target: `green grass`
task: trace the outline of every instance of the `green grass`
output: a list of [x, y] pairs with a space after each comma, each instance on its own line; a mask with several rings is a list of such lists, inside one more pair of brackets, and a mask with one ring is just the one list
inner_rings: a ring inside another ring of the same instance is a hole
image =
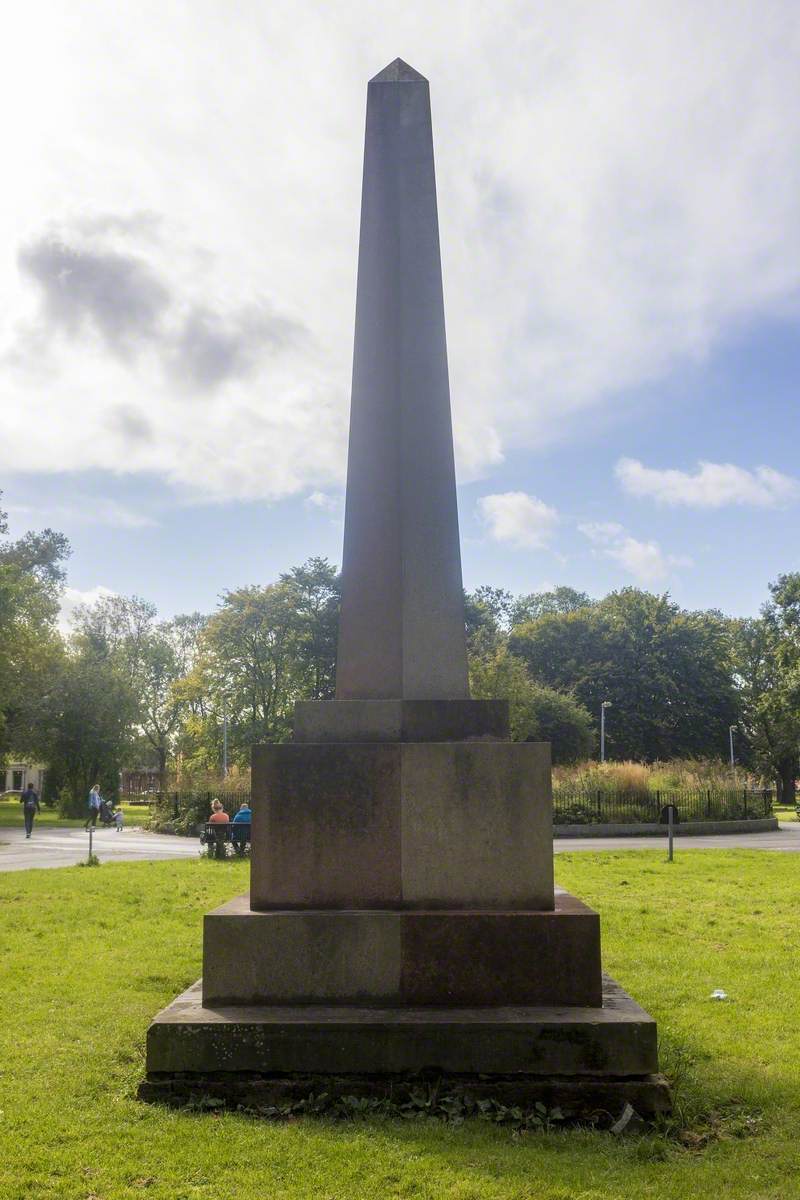
[[[800, 1041], [796, 1034], [797, 942], [796, 903], [798, 860], [791, 854], [738, 851], [680, 853], [670, 866], [661, 851], [558, 855], [557, 880], [601, 909], [606, 967], [659, 1019], [664, 1065], [677, 1078], [678, 1118], [669, 1130], [622, 1139], [582, 1129], [511, 1137], [510, 1132], [473, 1121], [459, 1127], [392, 1120], [339, 1123], [309, 1117], [277, 1125], [238, 1114], [175, 1112], [136, 1102], [135, 1089], [143, 1069], [144, 1037], [149, 1018], [200, 973], [201, 913], [245, 888], [247, 864], [203, 861], [104, 865], [92, 872], [73, 868], [0, 875], [0, 993], [6, 1001], [0, 1029], [0, 1196], [5, 1200], [68, 1198], [72, 1200], [406, 1200], [708, 1200], [779, 1200], [800, 1196]], [[731, 1000], [715, 1003], [708, 996], [719, 985]]]
[[[0, 828], [24, 827], [23, 808], [18, 796], [0, 798]], [[70, 828], [79, 827], [85, 824], [86, 817], [76, 818], [61, 818], [56, 810], [41, 804], [41, 812], [35, 817], [36, 825], [51, 828]], [[146, 806], [134, 806], [123, 803], [121, 807], [124, 814], [126, 826], [144, 825], [150, 817], [150, 809]]]

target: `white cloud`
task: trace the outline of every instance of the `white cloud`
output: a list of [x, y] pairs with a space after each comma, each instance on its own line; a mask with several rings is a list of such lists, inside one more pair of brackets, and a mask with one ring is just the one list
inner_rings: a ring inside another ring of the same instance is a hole
[[80, 500], [69, 504], [57, 504], [41, 507], [26, 505], [9, 505], [9, 514], [27, 517], [55, 525], [101, 525], [130, 530], [155, 526], [158, 522], [147, 514], [132, 509], [109, 498], [86, 496]]
[[341, 507], [342, 500], [341, 497], [318, 491], [314, 491], [306, 497], [304, 503], [307, 508], [323, 510], [329, 512], [337, 512]]
[[624, 534], [623, 526], [614, 522], [591, 522], [579, 524], [578, 529], [594, 543], [606, 545], [611, 544]]
[[731, 464], [719, 464], [701, 461], [695, 474], [674, 469], [660, 470], [646, 467], [638, 460], [623, 457], [616, 465], [615, 473], [625, 491], [637, 497], [651, 497], [666, 505], [716, 509], [728, 505], [749, 505], [757, 507], [772, 508], [782, 506], [800, 498], [800, 481], [766, 466], [760, 466], [751, 471]]
[[493, 540], [509, 544], [518, 548], [539, 549], [549, 545], [559, 519], [556, 510], [536, 497], [523, 492], [508, 492], [484, 496], [478, 502], [478, 511], [481, 519], [486, 525]]
[[58, 621], [59, 627], [64, 634], [70, 633], [72, 629], [72, 621], [76, 608], [83, 605], [93, 605], [103, 598], [112, 596], [116, 593], [101, 584], [86, 590], [82, 590], [70, 587], [65, 588], [62, 597]]
[[578, 524], [578, 528], [598, 549], [598, 553], [617, 562], [638, 582], [645, 585], [660, 582], [670, 574], [673, 568], [692, 566], [692, 561], [688, 556], [665, 554], [658, 543], [652, 540], [642, 541], [633, 537], [619, 524], [612, 522]]
[[614, 412], [613, 397], [709, 353], [733, 328], [795, 311], [800, 263], [800, 72], [800, 30], [794, 2], [652, 0], [642, 21], [633, 6], [504, 0], [491, 6], [465, 5], [456, 22], [448, 0], [393, 7], [352, 0], [331, 10], [317, 0], [229, 8], [211, 4], [149, 6], [36, 0], [15, 13], [14, 50], [0, 80], [6, 110], [20, 114], [6, 132], [5, 150], [16, 171], [0, 212], [0, 432], [0, 468], [156, 473], [189, 498], [273, 497], [341, 486], [344, 475], [365, 81], [398, 51], [431, 78], [459, 476], [476, 477], [501, 461], [506, 447], [540, 446], [570, 433], [591, 412]]

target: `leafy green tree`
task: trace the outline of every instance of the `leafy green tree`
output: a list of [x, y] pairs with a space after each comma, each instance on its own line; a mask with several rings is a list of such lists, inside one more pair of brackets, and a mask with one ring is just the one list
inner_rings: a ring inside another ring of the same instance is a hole
[[93, 605], [80, 607], [75, 614], [75, 636], [97, 659], [109, 663], [127, 684], [132, 700], [129, 747], [136, 750], [140, 758], [149, 757], [159, 769], [161, 791], [165, 790], [168, 762], [173, 752], [187, 699], [179, 684], [191, 670], [196, 652], [199, 634], [205, 622], [199, 613], [180, 615], [170, 621], [156, 621], [156, 607], [140, 597], [104, 596]]
[[598, 725], [601, 701], [608, 700], [612, 706], [607, 728], [607, 751], [614, 757], [646, 760], [724, 754], [729, 725], [737, 719], [738, 707], [732, 668], [730, 624], [718, 613], [684, 612], [666, 596], [657, 596], [628, 587], [587, 608], [561, 614], [550, 614], [511, 629], [508, 648], [525, 663], [533, 678], [559, 690], [571, 692], [588, 710]]
[[471, 593], [465, 592], [464, 597], [465, 626], [468, 651], [471, 654], [485, 654], [504, 645], [509, 624], [509, 616], [513, 600], [511, 593], [506, 590], [483, 585]]
[[48, 769], [48, 791], [58, 795], [59, 808], [64, 815], [75, 816], [85, 813], [87, 795], [93, 783], [98, 782], [104, 795], [114, 797], [118, 792], [119, 774], [130, 739], [130, 730], [136, 715], [135, 699], [129, 683], [113, 661], [97, 653], [89, 643], [76, 642], [63, 656], [47, 693], [41, 698], [37, 722], [39, 740]]
[[551, 742], [553, 762], [558, 764], [578, 761], [590, 755], [594, 742], [591, 716], [582, 705], [571, 696], [535, 682], [531, 679], [522, 661], [502, 648], [485, 655], [470, 658], [470, 687], [473, 698], [499, 698], [509, 700], [512, 739], [517, 741], [542, 740]]
[[8, 527], [5, 513], [0, 511], [0, 760], [12, 747], [16, 753], [30, 753], [39, 758], [35, 717], [42, 692], [49, 686], [50, 676], [62, 649], [56, 626], [60, 591], [64, 577], [63, 563], [69, 553], [69, 545], [63, 535], [49, 529], [39, 533], [29, 532], [16, 541], [7, 540]]
[[538, 619], [544, 615], [565, 614], [591, 607], [595, 602], [586, 594], [567, 586], [559, 586], [550, 591], [529, 594], [517, 597], [510, 606], [509, 615], [510, 626], [514, 626]]
[[800, 573], [780, 576], [770, 587], [771, 600], [765, 605], [759, 618], [735, 623], [735, 661], [741, 708], [741, 725], [747, 740], [747, 749], [752, 763], [777, 783], [779, 801], [789, 804], [795, 804], [800, 742]]
[[181, 740], [182, 752], [190, 769], [219, 769], [223, 715], [228, 719], [230, 761], [246, 767], [251, 747], [258, 742], [287, 740], [291, 735], [294, 703], [301, 699], [324, 699], [334, 695], [340, 585], [336, 570], [324, 559], [316, 558], [283, 574], [275, 584], [242, 588], [224, 594], [219, 609], [208, 620], [200, 638], [197, 664], [178, 687], [190, 706]]
[[327, 559], [316, 557], [280, 576], [280, 582], [290, 588], [294, 597], [297, 619], [296, 629], [298, 668], [304, 679], [305, 698], [318, 700], [334, 698], [335, 692], [335, 676], [339, 615], [341, 600], [341, 577]]

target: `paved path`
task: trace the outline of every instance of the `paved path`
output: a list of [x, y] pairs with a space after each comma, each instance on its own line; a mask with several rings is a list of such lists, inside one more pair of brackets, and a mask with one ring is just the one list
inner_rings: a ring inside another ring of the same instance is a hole
[[[800, 852], [800, 822], [786, 822], [780, 824], [779, 830], [761, 833], [696, 836], [677, 836], [674, 840], [676, 854], [695, 849], [744, 849], [790, 851]], [[554, 838], [554, 852], [648, 849], [663, 849], [666, 853], [667, 843], [666, 836], [634, 837], [584, 838]]]
[[[23, 828], [0, 828], [0, 871], [10, 871], [36, 867], [60, 867], [74, 865], [88, 854], [88, 834], [79, 828], [51, 828], [40, 826], [29, 841], [25, 839]], [[199, 838], [187, 838], [146, 832], [131, 828], [118, 833], [112, 829], [98, 829], [93, 836], [93, 850], [102, 862], [123, 861], [140, 861], [198, 857], [200, 847]]]
[[[28, 868], [73, 866], [88, 853], [88, 835], [80, 829], [63, 829], [39, 827], [30, 840], [25, 840], [23, 828], [0, 829], [0, 871], [22, 870]], [[118, 833], [103, 828], [94, 834], [93, 848], [102, 862], [160, 860], [180, 858], [197, 858], [200, 847], [198, 839], [150, 833], [131, 829]], [[800, 823], [782, 823], [779, 831], [769, 833], [680, 837], [675, 839], [676, 853], [700, 849], [732, 849], [737, 848], [800, 852]], [[555, 852], [562, 852], [649, 849], [666, 851], [666, 837], [617, 837], [613, 838], [557, 838], [554, 842]]]

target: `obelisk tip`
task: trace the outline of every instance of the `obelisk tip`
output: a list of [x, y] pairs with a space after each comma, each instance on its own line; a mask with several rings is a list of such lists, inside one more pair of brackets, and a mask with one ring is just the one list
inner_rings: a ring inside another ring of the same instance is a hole
[[428, 82], [426, 78], [398, 57], [368, 82], [373, 83], [387, 83]]

